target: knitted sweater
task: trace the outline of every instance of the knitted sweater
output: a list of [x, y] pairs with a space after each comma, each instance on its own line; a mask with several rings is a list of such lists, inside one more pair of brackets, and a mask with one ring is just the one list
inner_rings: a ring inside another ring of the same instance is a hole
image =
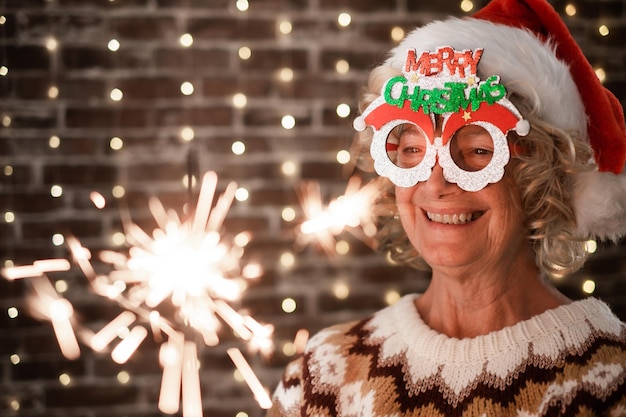
[[289, 364], [274, 394], [274, 403], [267, 416], [394, 416], [477, 416], [626, 416], [626, 326], [600, 300], [589, 298], [547, 311], [530, 319], [483, 336], [465, 339], [451, 338], [431, 330], [420, 317], [414, 305], [415, 295], [411, 295], [363, 320], [330, 327], [311, 338], [302, 356]]

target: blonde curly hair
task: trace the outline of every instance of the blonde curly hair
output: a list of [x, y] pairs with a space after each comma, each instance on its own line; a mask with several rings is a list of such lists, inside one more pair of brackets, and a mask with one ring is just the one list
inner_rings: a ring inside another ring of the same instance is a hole
[[[573, 204], [573, 188], [575, 175], [595, 168], [589, 162], [593, 154], [589, 144], [573, 132], [565, 132], [541, 120], [530, 101], [538, 102], [536, 96], [530, 100], [515, 93], [514, 86], [510, 85], [508, 99], [513, 102], [531, 127], [530, 133], [522, 138], [511, 131], [508, 136], [511, 142], [525, 149], [524, 155], [514, 155], [518, 163], [506, 165], [520, 193], [519, 199], [526, 217], [527, 237], [533, 248], [537, 265], [543, 273], [552, 276], [562, 276], [575, 271], [581, 267], [587, 258], [584, 239], [577, 235], [577, 227]], [[369, 151], [373, 133], [370, 128], [356, 134], [353, 146], [357, 168], [364, 177], [379, 182], [382, 192], [374, 210], [378, 223], [377, 241], [379, 250], [388, 252], [391, 258], [397, 263], [423, 269], [430, 269], [408, 238], [401, 224], [395, 203], [394, 186], [384, 177], [375, 177], [372, 160]], [[371, 72], [359, 103], [361, 112], [380, 95], [381, 87], [391, 77], [402, 74], [399, 70], [382, 64]]]

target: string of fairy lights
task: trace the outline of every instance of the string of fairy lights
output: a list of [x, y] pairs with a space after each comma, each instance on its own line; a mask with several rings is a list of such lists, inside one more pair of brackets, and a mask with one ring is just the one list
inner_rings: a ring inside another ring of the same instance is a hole
[[[350, 178], [344, 194], [326, 204], [322, 200], [319, 184], [309, 184], [302, 189], [302, 207], [285, 206], [281, 212], [281, 220], [298, 230], [298, 240], [305, 244], [318, 243], [325, 252], [341, 255], [350, 253], [350, 243], [339, 236], [350, 228], [365, 240], [373, 235], [373, 226], [366, 213], [360, 213], [357, 209], [368, 209], [377, 191]], [[44, 263], [22, 266], [16, 265], [12, 259], [4, 259], [2, 272], [14, 279], [42, 276], [49, 272], [66, 270], [70, 267], [57, 258]], [[108, 342], [112, 344], [114, 339], [125, 346], [135, 343], [134, 349], [138, 348], [141, 340], [146, 334], [131, 325], [137, 321], [135, 315], [141, 315], [144, 310], [128, 308]], [[216, 313], [240, 334], [249, 334], [247, 341], [254, 339], [255, 331], [268, 329], [248, 316], [246, 327], [227, 302], [218, 299]], [[62, 96], [58, 82], [58, 54], [62, 42], [52, 34], [40, 39], [51, 57], [50, 82], [46, 92], [47, 98], [53, 101]], [[90, 276], [89, 262], [85, 254], [88, 250], [75, 239], [56, 231], [50, 238], [54, 247], [70, 245], [74, 259], [92, 282], [98, 281], [95, 276]], [[177, 338], [179, 334], [167, 321], [151, 322], [152, 318], [148, 313], [153, 332], [168, 334], [167, 347], [178, 353], [196, 349]], [[111, 242], [114, 248], [139, 247], [150, 253], [141, 230], [134, 228], [134, 234], [127, 231], [113, 231]], [[276, 347], [284, 356], [292, 356], [299, 352], [306, 339], [306, 331], [302, 330], [292, 341], [283, 341]], [[54, 294], [55, 301], [64, 300], [63, 295], [69, 292], [69, 283], [62, 278], [51, 281], [51, 287], [39, 287], [40, 293]], [[285, 13], [276, 20], [277, 36], [289, 38], [295, 26]], [[233, 377], [242, 382], [251, 376], [241, 369], [246, 369], [245, 358], [236, 352], [228, 352], [237, 367]], [[164, 222], [161, 228], [165, 236], [171, 229], [172, 212], [167, 214], [155, 202], [151, 207], [158, 221]], [[233, 201], [244, 202], [250, 198], [250, 190], [233, 184], [228, 192]], [[182, 143], [191, 144], [196, 140], [196, 132], [193, 125], [180, 126], [178, 135]], [[288, 178], [298, 176], [299, 166], [296, 160], [287, 159], [281, 163], [281, 173]], [[48, 318], [63, 335], [74, 334], [71, 326], [63, 332], [56, 327], [69, 324], [68, 305], [61, 302], [63, 320]], [[294, 251], [286, 251], [280, 255], [278, 262], [282, 268], [293, 268], [298, 258]], [[286, 111], [280, 119], [280, 126], [286, 130], [293, 130], [298, 124], [298, 116]], [[349, 298], [351, 285], [337, 280], [331, 292], [339, 299]], [[276, 78], [284, 83], [291, 83], [295, 76], [294, 69], [284, 66], [276, 71]], [[245, 139], [237, 138], [231, 142], [231, 153], [244, 158], [247, 150]], [[20, 213], [10, 209], [3, 211], [1, 220], [8, 225], [20, 225]], [[123, 152], [125, 143], [123, 135], [111, 135], [107, 146], [114, 152]], [[344, 119], [354, 116], [352, 106], [346, 102], [339, 102], [335, 110], [337, 117]], [[180, 97], [193, 97], [197, 89], [192, 79], [180, 83]], [[240, 253], [252, 237], [246, 234], [237, 236], [233, 245], [225, 249]], [[178, 36], [178, 47], [182, 49], [193, 48], [195, 40], [191, 33], [185, 32]], [[234, 109], [245, 109], [249, 98], [242, 92], [233, 94], [231, 104]], [[346, 75], [351, 72], [349, 59], [339, 58], [334, 65], [337, 75]], [[203, 180], [188, 171], [181, 179], [181, 187], [192, 188]], [[124, 40], [111, 38], [103, 46], [113, 55], [124, 48]], [[282, 311], [287, 314], [296, 312], [299, 306], [293, 297], [285, 297], [281, 303]], [[124, 101], [124, 91], [114, 84], [107, 93], [112, 104]], [[348, 12], [340, 12], [335, 19], [339, 27], [349, 29], [354, 17]], [[128, 272], [129, 258], [119, 262], [120, 252], [109, 251], [110, 263], [122, 265], [118, 270]], [[161, 410], [168, 413], [177, 413], [179, 397], [165, 399]], [[242, 44], [237, 51], [237, 57], [242, 61], [249, 60], [255, 52], [252, 47]], [[47, 139], [50, 150], [62, 147], [62, 135], [56, 131]], [[104, 208], [108, 202], [100, 193], [93, 192], [90, 199], [97, 210]], [[399, 42], [406, 32], [401, 26], [389, 28], [390, 41]], [[127, 193], [123, 184], [115, 184], [110, 191], [113, 198], [122, 200]], [[0, 115], [2, 128], [10, 132], [12, 125], [12, 114], [6, 110]], [[343, 165], [351, 163], [348, 149], [339, 149], [336, 154], [336, 162]], [[51, 198], [58, 199], [64, 196], [64, 184], [52, 184], [49, 191]], [[14, 167], [9, 159], [3, 158], [2, 175], [9, 179], [14, 175]], [[202, 409], [196, 404], [190, 408], [183, 408], [183, 416], [188, 417], [202, 416]], [[244, 15], [249, 12], [250, 4], [247, 0], [235, 0], [236, 11]], [[475, 8], [472, 0], [462, 0], [459, 5], [461, 13], [469, 13]], [[10, 62], [0, 62], [0, 77], [10, 77], [12, 73]], [[128, 371], [122, 370], [116, 376], [120, 384], [128, 384], [133, 377]], [[608, 37], [611, 33], [610, 25], [605, 22], [597, 24], [599, 36]], [[561, 12], [572, 18], [577, 15], [576, 3], [568, 3]], [[401, 297], [396, 290], [389, 290], [383, 297], [389, 305]], [[58, 377], [59, 383], [66, 386], [72, 384], [73, 375], [63, 372]], [[596, 287], [592, 278], [582, 284], [584, 293], [592, 294]], [[16, 319], [22, 313], [17, 306], [10, 306], [6, 312], [9, 318]], [[263, 274], [258, 266], [246, 265], [250, 276], [257, 278]], [[21, 399], [16, 396], [10, 400], [10, 408], [16, 412], [21, 409]], [[196, 228], [207, 234], [221, 232], [216, 225]], [[94, 288], [106, 292], [116, 288], [113, 281], [109, 287], [101, 283], [94, 284]], [[9, 356], [10, 364], [18, 365], [22, 360], [18, 351]], [[602, 67], [596, 67], [596, 74], [601, 81], [605, 81], [606, 73]], [[198, 222], [211, 223], [211, 214], [205, 207], [204, 219]], [[0, 27], [6, 25], [10, 15], [0, 15]], [[597, 250], [596, 242], [590, 241], [587, 249], [591, 253]], [[114, 296], [118, 297], [131, 287], [130, 282]], [[296, 224], [300, 212], [304, 213], [305, 222]], [[263, 393], [256, 391], [255, 397], [261, 404]], [[351, 219], [342, 219], [341, 213], [352, 213]], [[176, 373], [177, 369], [161, 364], [164, 369]], [[247, 412], [241, 411], [235, 417], [247, 417]], [[63, 352], [67, 357], [76, 357], [76, 353]], [[259, 382], [247, 381], [251, 388]], [[267, 388], [256, 386], [256, 389], [267, 392]], [[185, 222], [178, 221], [179, 232]], [[215, 188], [216, 178], [212, 177], [213, 184], [208, 186]], [[214, 290], [208, 284], [203, 290]], [[227, 216], [225, 211], [214, 216]], [[1, 58], [6, 60], [7, 53], [3, 53]], [[118, 364], [125, 361], [113, 358]], [[238, 276], [234, 283], [241, 284]]]

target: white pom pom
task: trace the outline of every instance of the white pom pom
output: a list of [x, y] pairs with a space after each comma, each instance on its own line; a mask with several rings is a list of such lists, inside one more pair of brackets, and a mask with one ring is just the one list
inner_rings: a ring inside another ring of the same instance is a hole
[[353, 122], [353, 126], [355, 130], [360, 132], [365, 130], [366, 129], [366, 125], [365, 121], [363, 117], [357, 117]]
[[574, 206], [580, 235], [584, 237], [594, 236], [603, 239], [609, 239], [616, 242], [622, 237], [626, 235], [626, 173], [618, 175], [608, 172], [593, 171], [576, 175]]
[[516, 125], [515, 127], [515, 131], [521, 136], [527, 136], [530, 131], [530, 123], [526, 120], [519, 120]]

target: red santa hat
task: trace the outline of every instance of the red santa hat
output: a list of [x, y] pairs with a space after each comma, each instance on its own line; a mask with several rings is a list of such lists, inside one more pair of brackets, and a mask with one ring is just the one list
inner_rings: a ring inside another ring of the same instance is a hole
[[455, 50], [485, 48], [478, 69], [484, 75], [498, 74], [510, 93], [515, 92], [530, 100], [535, 107], [540, 118], [566, 131], [576, 131], [591, 144], [598, 169], [577, 176], [574, 203], [580, 236], [616, 239], [626, 235], [626, 132], [623, 109], [615, 96], [603, 86], [559, 15], [546, 0], [494, 0], [471, 17], [460, 19], [454, 18], [434, 22], [413, 31], [394, 49], [386, 63], [396, 68], [402, 68], [408, 47], [418, 50], [433, 50], [442, 45], [451, 45]]

